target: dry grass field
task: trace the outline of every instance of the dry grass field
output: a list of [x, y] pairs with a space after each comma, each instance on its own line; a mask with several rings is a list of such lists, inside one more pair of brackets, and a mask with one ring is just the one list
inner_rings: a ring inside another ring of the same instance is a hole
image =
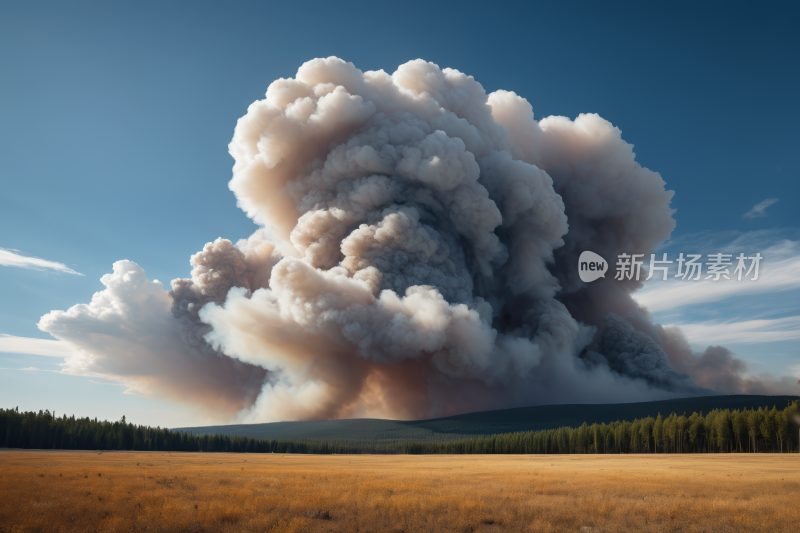
[[52, 452], [0, 450], [0, 532], [303, 532], [433, 532], [437, 531], [604, 532], [725, 532], [730, 531], [797, 532], [800, 527], [800, 455], [771, 455], [593, 456], [330, 456], [104, 452]]

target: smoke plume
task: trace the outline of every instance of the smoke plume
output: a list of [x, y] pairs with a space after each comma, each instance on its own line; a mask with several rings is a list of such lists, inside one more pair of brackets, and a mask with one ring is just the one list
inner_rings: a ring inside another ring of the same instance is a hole
[[[393, 72], [359, 70], [352, 64], [333, 57], [305, 62], [294, 79], [277, 79], [238, 122], [229, 148], [235, 162], [230, 186], [240, 207], [261, 227], [251, 238], [235, 243], [219, 238], [193, 256], [191, 278], [174, 280], [168, 295], [131, 262], [119, 262], [91, 304], [43, 316], [40, 328], [83, 349], [84, 363], [100, 373], [121, 375], [144, 387], [241, 412], [241, 420], [317, 419], [360, 416], [416, 418], [535, 403], [628, 401], [707, 393], [687, 376], [690, 366], [672, 367], [665, 344], [631, 296], [641, 283], [601, 279], [588, 285], [577, 277], [577, 257], [586, 249], [612, 259], [622, 252], [650, 254], [673, 231], [671, 196], [659, 174], [641, 167], [619, 129], [595, 114], [535, 120], [531, 104], [511, 91], [488, 93], [470, 76], [416, 59]], [[716, 386], [717, 381], [697, 381], [701, 386]]]
[[768, 374], [756, 376], [746, 375], [747, 364], [727, 348], [722, 346], [709, 346], [702, 352], [693, 351], [681, 329], [674, 326], [665, 327], [656, 325], [659, 335], [664, 341], [664, 349], [669, 355], [670, 360], [676, 369], [687, 374], [699, 385], [724, 394], [745, 394], [768, 395], [784, 394], [792, 395], [797, 393], [797, 387], [792, 378], [786, 377], [777, 379]]

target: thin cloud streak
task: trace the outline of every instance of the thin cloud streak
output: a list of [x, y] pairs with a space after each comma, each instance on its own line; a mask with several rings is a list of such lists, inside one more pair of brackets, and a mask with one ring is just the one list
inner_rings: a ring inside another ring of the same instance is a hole
[[742, 218], [749, 219], [758, 218], [767, 216], [766, 212], [765, 212], [768, 207], [778, 202], [780, 200], [776, 198], [770, 198], [762, 201], [757, 204], [749, 211], [742, 216]]
[[681, 235], [666, 241], [658, 247], [658, 251], [688, 252], [693, 253], [701, 251], [730, 253], [745, 250], [772, 248], [787, 243], [792, 243], [800, 241], [800, 228], [785, 228], [781, 227], [743, 232], [734, 230], [718, 231], [703, 231]]
[[678, 325], [692, 344], [698, 345], [731, 344], [752, 344], [800, 339], [800, 316], [792, 316], [779, 319], [767, 320], [754, 320], [735, 322], [707, 322], [692, 324], [682, 324]]
[[[731, 280], [712, 282], [704, 279], [696, 282], [671, 278], [665, 282], [655, 278], [646, 284], [644, 288], [634, 295], [634, 299], [641, 305], [648, 308], [652, 312], [660, 312], [689, 305], [714, 302], [733, 297], [774, 292], [780, 290], [790, 290], [800, 288], [800, 278], [797, 274], [800, 270], [800, 247], [797, 242], [788, 241], [784, 244], [764, 250], [760, 270], [759, 279], [755, 281], [745, 280], [739, 281], [731, 275]], [[771, 259], [775, 257], [782, 257], [779, 259]], [[787, 256], [787, 252], [792, 254]]]
[[74, 355], [74, 350], [62, 341], [22, 337], [5, 334], [0, 334], [0, 352], [43, 356], [67, 358]]
[[84, 274], [78, 272], [61, 263], [27, 255], [15, 249], [0, 248], [0, 265], [5, 266], [22, 268], [42, 271], [49, 270], [75, 275], [84, 276]]

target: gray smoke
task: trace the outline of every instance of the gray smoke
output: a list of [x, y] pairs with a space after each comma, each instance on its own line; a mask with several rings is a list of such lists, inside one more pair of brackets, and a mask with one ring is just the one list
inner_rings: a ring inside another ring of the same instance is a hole
[[694, 352], [680, 328], [674, 326], [664, 327], [656, 324], [657, 333], [664, 341], [664, 348], [671, 362], [676, 369], [687, 374], [699, 385], [724, 394], [753, 394], [760, 395], [797, 394], [797, 386], [793, 379], [788, 377], [776, 378], [768, 374], [753, 376], [747, 375], [747, 363], [738, 357], [730, 350], [723, 346], [710, 346], [701, 352]]
[[667, 354], [664, 350], [662, 342], [654, 326], [639, 313], [631, 313], [624, 319], [613, 313], [609, 313], [605, 318], [591, 350], [587, 351], [586, 358], [596, 364], [607, 364], [615, 371], [628, 376], [640, 378], [669, 390], [686, 393], [699, 393], [699, 389], [689, 378], [688, 374], [679, 372], [674, 369]]

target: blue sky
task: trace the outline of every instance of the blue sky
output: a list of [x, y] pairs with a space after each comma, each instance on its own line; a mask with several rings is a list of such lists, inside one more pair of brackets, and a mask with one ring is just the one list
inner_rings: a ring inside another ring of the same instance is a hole
[[[227, 149], [236, 121], [275, 78], [292, 77], [303, 61], [336, 55], [364, 70], [393, 69], [417, 57], [473, 75], [489, 91], [509, 89], [531, 101], [536, 117], [596, 112], [620, 128], [642, 165], [660, 173], [675, 194], [677, 228], [664, 251], [677, 253], [747, 242], [747, 253], [778, 246], [789, 262], [800, 253], [784, 243], [800, 240], [800, 218], [795, 207], [800, 194], [800, 164], [797, 159], [800, 81], [797, 65], [799, 8], [791, 3], [626, 4], [477, 2], [377, 4], [373, 3], [145, 2], [4, 2], [0, 8], [0, 184], [0, 247], [65, 265], [41, 270], [0, 265], [0, 334], [49, 340], [35, 325], [44, 313], [89, 301], [114, 261], [127, 258], [140, 264], [151, 278], [164, 282], [189, 275], [189, 257], [218, 235], [236, 241], [257, 229], [239, 208], [227, 186], [233, 165]], [[122, 394], [123, 388], [99, 380], [40, 371], [58, 369], [59, 358], [4, 352], [0, 354], [0, 405], [115, 418], [176, 425], [186, 422], [185, 412], [165, 402]], [[732, 322], [785, 319], [800, 316], [800, 288], [789, 280], [783, 288], [653, 311], [661, 323], [721, 325]], [[798, 337], [774, 342], [722, 342], [716, 329], [714, 343], [723, 343], [749, 362], [752, 370], [782, 374], [800, 363]], [[778, 200], [753, 219], [742, 216], [767, 198]]]

